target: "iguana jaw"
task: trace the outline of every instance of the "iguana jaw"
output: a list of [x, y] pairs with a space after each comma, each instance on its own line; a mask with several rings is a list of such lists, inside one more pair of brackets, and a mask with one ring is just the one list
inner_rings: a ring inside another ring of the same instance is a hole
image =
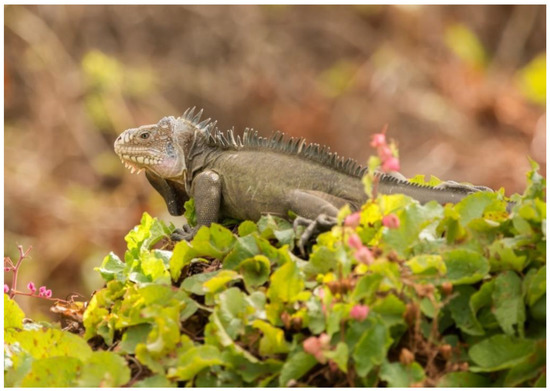
[[124, 165], [133, 173], [148, 170], [163, 178], [181, 178], [185, 176], [186, 170], [185, 159], [183, 153], [178, 145], [173, 139], [169, 127], [165, 126], [166, 122], [161, 120], [157, 125], [148, 125], [126, 130], [118, 137], [114, 144], [114, 149]]

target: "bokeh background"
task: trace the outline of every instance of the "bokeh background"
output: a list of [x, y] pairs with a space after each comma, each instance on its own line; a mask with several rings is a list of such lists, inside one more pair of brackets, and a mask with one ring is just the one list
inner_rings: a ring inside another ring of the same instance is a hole
[[[253, 127], [268, 136], [274, 129], [330, 146], [333, 150], [364, 163], [372, 152], [369, 144], [370, 135], [388, 125], [388, 134], [397, 141], [404, 175], [425, 174], [506, 189], [507, 194], [523, 191], [529, 156], [540, 164], [545, 175], [546, 35], [545, 6], [75, 6], [5, 6], [4, 140], [5, 188], [4, 254], [16, 258], [18, 245], [33, 246], [32, 258], [23, 264], [18, 288], [30, 281], [53, 288], [54, 296], [64, 298], [75, 292], [87, 297], [102, 285], [94, 269], [110, 250], [122, 256], [125, 248], [124, 235], [137, 224], [143, 211], [181, 225], [182, 220], [168, 216], [163, 202], [142, 176], [130, 175], [112, 151], [113, 139], [126, 128], [157, 122], [164, 115], [178, 115], [191, 106], [203, 107], [207, 116], [218, 120], [219, 128]], [[18, 300], [33, 319], [47, 318], [48, 301], [22, 297]]]

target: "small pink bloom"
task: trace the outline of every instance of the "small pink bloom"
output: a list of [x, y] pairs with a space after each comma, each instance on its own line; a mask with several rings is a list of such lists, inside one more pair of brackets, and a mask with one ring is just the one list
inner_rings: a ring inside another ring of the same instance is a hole
[[27, 287], [31, 292], [33, 295], [36, 291], [36, 288], [34, 283], [33, 282], [29, 282], [27, 285]]
[[357, 260], [362, 263], [369, 265], [373, 263], [374, 259], [374, 258], [371, 252], [367, 247], [363, 246], [356, 251], [354, 255]]
[[400, 221], [396, 214], [391, 213], [383, 217], [382, 222], [383, 225], [388, 228], [393, 229], [399, 228], [400, 224]]
[[386, 145], [379, 147], [377, 150], [379, 156], [383, 163], [389, 159], [394, 157], [393, 154], [392, 150]]
[[361, 217], [359, 212], [356, 212], [349, 215], [345, 218], [344, 225], [352, 228], [356, 228], [359, 225], [360, 221], [360, 217]]
[[322, 299], [324, 298], [325, 294], [325, 292], [323, 288], [321, 288], [323, 287], [319, 288], [317, 292], [319, 298]]
[[46, 298], [51, 298], [52, 294], [52, 293], [51, 289], [47, 289], [45, 292], [45, 294], [44, 294]]
[[364, 305], [357, 304], [352, 308], [350, 312], [350, 316], [354, 319], [361, 322], [362, 321], [368, 316], [369, 310], [370, 310], [368, 306]]
[[386, 138], [384, 133], [377, 133], [372, 135], [371, 146], [375, 148], [386, 144]]
[[330, 347], [330, 339], [331, 339], [326, 333], [322, 333], [319, 337], [318, 340], [319, 338], [320, 345], [322, 349], [329, 349]]
[[10, 267], [6, 267], [5, 266], [4, 271], [7, 272], [11, 271], [11, 268]]
[[383, 162], [382, 166], [382, 170], [385, 172], [394, 171], [398, 171], [400, 170], [400, 166], [399, 161], [398, 159], [392, 156]]
[[10, 289], [8, 285], [6, 284], [4, 284], [4, 293], [9, 293]]
[[47, 288], [45, 287], [47, 286], [41, 286], [39, 289], [39, 296], [44, 296]]
[[321, 351], [321, 344], [318, 338], [313, 336], [308, 338], [303, 342], [303, 347], [305, 352], [315, 356]]
[[358, 249], [362, 248], [363, 246], [362, 242], [360, 238], [357, 234], [353, 233], [348, 239], [348, 245], [353, 248]]

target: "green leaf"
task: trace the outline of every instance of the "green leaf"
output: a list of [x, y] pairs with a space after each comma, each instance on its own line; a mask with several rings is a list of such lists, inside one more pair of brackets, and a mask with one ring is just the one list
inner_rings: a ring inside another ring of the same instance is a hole
[[447, 269], [446, 265], [440, 255], [432, 255], [425, 254], [416, 256], [405, 262], [405, 263], [411, 270], [413, 274], [418, 275], [435, 275], [439, 274], [442, 275], [446, 273]]
[[470, 307], [474, 315], [483, 307], [490, 306], [492, 303], [492, 296], [494, 289], [495, 281], [494, 279], [483, 283], [479, 290], [471, 295], [470, 300]]
[[197, 224], [195, 202], [194, 198], [190, 198], [189, 200], [184, 203], [184, 210], [185, 208], [184, 216], [187, 222], [191, 227], [195, 227]]
[[16, 340], [22, 349], [31, 355], [34, 359], [39, 359], [60, 356], [73, 357], [83, 361], [87, 360], [93, 352], [84, 339], [71, 333], [55, 329], [41, 329], [39, 330], [25, 330], [17, 333]]
[[523, 255], [517, 255], [514, 250], [517, 240], [514, 238], [505, 238], [494, 241], [489, 247], [489, 251], [491, 255], [490, 261], [491, 267], [491, 271], [496, 271], [512, 269], [518, 272], [522, 272], [526, 265], [527, 257]]
[[278, 374], [283, 364], [280, 360], [268, 359], [262, 362], [258, 360], [254, 362], [249, 361], [246, 357], [236, 352], [226, 350], [223, 353], [224, 361], [229, 364], [234, 371], [247, 383], [254, 382], [257, 384], [258, 379], [267, 375]]
[[422, 185], [432, 186], [433, 187], [438, 185], [442, 183], [442, 181], [438, 178], [432, 175], [430, 175], [430, 179], [426, 181], [425, 179], [425, 175], [420, 174], [408, 179], [409, 181], [410, 182]]
[[437, 387], [449, 388], [464, 387], [474, 388], [481, 387], [485, 388], [492, 386], [492, 381], [488, 378], [481, 375], [469, 372], [452, 372], [448, 373], [441, 378], [437, 384]]
[[259, 351], [261, 355], [272, 355], [280, 353], [285, 353], [289, 352], [290, 348], [289, 343], [285, 339], [283, 330], [275, 327], [266, 322], [259, 319], [255, 319], [251, 326], [262, 331], [263, 335], [260, 341]]
[[374, 274], [367, 274], [361, 277], [358, 281], [351, 295], [351, 299], [356, 302], [364, 299], [364, 301], [368, 303], [372, 301], [374, 298], [384, 277], [381, 273]]
[[279, 217], [270, 215], [266, 215], [261, 217], [257, 224], [258, 229], [262, 237], [266, 239], [277, 239], [279, 243], [288, 245], [292, 247], [294, 244], [295, 233], [291, 223], [286, 220]]
[[470, 367], [471, 372], [492, 372], [516, 366], [527, 357], [535, 352], [535, 341], [511, 336], [503, 334], [499, 334], [483, 340], [469, 348], [468, 354], [472, 360], [479, 367]]
[[317, 360], [313, 356], [302, 351], [297, 351], [297, 352], [288, 356], [281, 370], [279, 378], [279, 387], [289, 387], [289, 382], [298, 380], [307, 373], [317, 364]]
[[204, 273], [196, 274], [188, 277], [181, 283], [181, 288], [190, 293], [198, 295], [205, 295], [207, 292], [203, 284], [214, 277], [219, 274], [221, 270], [216, 270], [216, 271]]
[[357, 344], [353, 349], [352, 356], [355, 362], [357, 374], [362, 377], [366, 376], [376, 365], [380, 365], [385, 359], [388, 349], [392, 342], [388, 328], [383, 323], [375, 323], [370, 325], [360, 338]]
[[31, 369], [22, 380], [21, 387], [74, 387], [76, 377], [82, 367], [82, 361], [74, 357], [53, 356], [45, 358], [39, 359], [32, 362]]
[[537, 301], [540, 298], [546, 293], [546, 265], [538, 270], [530, 282], [527, 291], [526, 299], [528, 306], [533, 306]]
[[104, 259], [100, 267], [98, 268], [94, 268], [94, 270], [98, 271], [106, 282], [110, 281], [114, 279], [121, 281], [124, 281], [128, 278], [125, 271], [127, 266], [124, 262], [123, 263], [117, 255], [112, 252], [111, 251]]
[[217, 311], [219, 319], [224, 329], [233, 340], [237, 338], [238, 335], [244, 333], [244, 328], [246, 320], [247, 308], [247, 303], [245, 299], [245, 295], [242, 291], [235, 287], [233, 287], [226, 290], [219, 295], [217, 300], [219, 307]]
[[238, 228], [238, 234], [241, 238], [242, 237], [249, 235], [256, 232], [259, 232], [257, 224], [251, 221], [246, 220], [241, 223]]
[[242, 275], [248, 291], [252, 291], [252, 289], [256, 288], [262, 285], [267, 282], [269, 278], [271, 265], [269, 259], [263, 255], [257, 255], [252, 258], [247, 259], [240, 263], [239, 270]]
[[393, 293], [389, 293], [386, 297], [379, 299], [372, 305], [371, 309], [377, 313], [381, 315], [381, 318], [388, 327], [398, 324], [403, 324], [404, 322], [403, 316], [406, 309], [406, 305], [397, 297]]
[[416, 361], [409, 365], [404, 365], [398, 362], [394, 363], [390, 363], [385, 360], [380, 369], [380, 378], [388, 383], [388, 387], [409, 387], [424, 380], [425, 376], [423, 368]]
[[515, 387], [545, 372], [546, 360], [546, 344], [544, 340], [537, 341], [535, 353], [528, 357], [518, 364], [511, 368], [505, 378], [504, 383], [504, 387]]
[[203, 283], [204, 292], [210, 293], [214, 293], [218, 292], [223, 289], [224, 289], [227, 283], [241, 278], [241, 276], [236, 272], [232, 270], [220, 270], [217, 274]]
[[314, 246], [314, 249], [310, 257], [308, 264], [305, 266], [304, 271], [307, 275], [311, 275], [324, 274], [332, 270], [335, 270], [338, 263], [338, 259], [339, 257], [334, 254], [339, 251], [343, 250], [340, 248], [330, 248], [326, 246]]
[[497, 193], [485, 192], [476, 192], [470, 194], [455, 205], [454, 209], [460, 214], [460, 223], [465, 226], [475, 219], [482, 218], [485, 211], [496, 211], [505, 210], [505, 204], [497, 199]]
[[191, 244], [195, 251], [202, 256], [207, 256], [219, 259], [221, 260], [231, 249], [236, 239], [235, 238], [231, 231], [221, 225], [213, 222], [210, 227], [204, 226], [201, 227], [191, 242]]
[[331, 310], [327, 313], [326, 318], [326, 331], [329, 336], [332, 337], [332, 335], [341, 330], [341, 324], [342, 320], [346, 318], [349, 314], [350, 310], [350, 305], [343, 303], [335, 303], [331, 308]]
[[137, 257], [142, 249], [147, 250], [151, 249], [154, 244], [164, 237], [169, 237], [172, 231], [172, 228], [167, 227], [164, 223], [155, 218], [152, 218], [148, 213], [144, 212], [139, 226], [137, 226], [124, 237], [128, 245], [128, 251], [135, 257]]
[[298, 267], [294, 261], [288, 261], [273, 273], [270, 279], [270, 285], [266, 296], [273, 302], [292, 302], [300, 292], [302, 292], [305, 286], [304, 281], [300, 274]]
[[178, 385], [172, 382], [165, 377], [167, 376], [161, 375], [153, 375], [155, 376], [148, 377], [133, 384], [132, 387], [145, 388], [162, 388], [175, 387]]
[[121, 341], [118, 347], [118, 351], [122, 353], [131, 354], [135, 354], [135, 349], [138, 343], [145, 343], [148, 335], [152, 328], [152, 325], [148, 323], [137, 324], [137, 325], [128, 327], [124, 333], [122, 337]]
[[130, 369], [126, 360], [112, 352], [104, 351], [95, 351], [83, 366], [80, 372], [80, 376], [78, 382], [78, 387], [120, 387], [129, 382], [130, 378]]
[[258, 245], [258, 238], [254, 237], [257, 236], [253, 234], [240, 238], [242, 237], [237, 238], [232, 250], [229, 253], [223, 260], [223, 265], [224, 269], [236, 270], [242, 261], [246, 259], [254, 257], [256, 255], [261, 253], [260, 249]]
[[523, 332], [523, 324], [525, 321], [525, 307], [522, 295], [522, 281], [514, 271], [508, 271], [499, 275], [495, 280], [495, 286], [492, 297], [494, 304], [494, 314], [500, 325], [505, 333], [511, 335], [515, 333], [514, 325], [517, 326], [521, 336]]
[[436, 202], [430, 202], [424, 205], [419, 204], [411, 201], [405, 208], [396, 212], [400, 222], [399, 228], [395, 229], [387, 229], [383, 231], [381, 245], [387, 251], [395, 250], [400, 257], [407, 257], [412, 251], [413, 247], [419, 243], [419, 237], [428, 236], [428, 234], [433, 237], [433, 233], [429, 231], [425, 234], [421, 234], [428, 226], [442, 218], [443, 212], [443, 207]]
[[470, 298], [476, 291], [473, 287], [465, 285], [463, 286], [457, 286], [454, 290], [458, 295], [451, 300], [448, 306], [451, 312], [451, 315], [459, 328], [464, 332], [471, 335], [484, 335], [485, 331], [475, 316], [470, 306]]
[[177, 362], [176, 366], [168, 369], [168, 377], [175, 380], [184, 381], [193, 379], [198, 373], [204, 369], [209, 368], [215, 365], [222, 365], [224, 364], [219, 351], [216, 347], [209, 345], [202, 345], [204, 346], [193, 347], [178, 356]]
[[11, 328], [16, 328], [21, 329], [23, 326], [23, 319], [25, 318], [25, 314], [14, 300], [10, 299], [8, 295], [4, 293], [4, 330]]
[[490, 268], [488, 260], [480, 254], [474, 251], [463, 249], [457, 249], [446, 252], [442, 255], [447, 268], [447, 280], [451, 282], [455, 285], [466, 284], [472, 284], [481, 280], [488, 274]]
[[180, 278], [183, 267], [191, 263], [194, 258], [198, 256], [197, 251], [186, 241], [180, 241], [175, 245], [169, 265], [170, 273], [172, 280], [176, 281]]
[[336, 346], [336, 349], [332, 351], [326, 351], [323, 353], [325, 357], [334, 361], [342, 372], [347, 373], [348, 367], [347, 369], [349, 358], [349, 350], [347, 345], [343, 342], [339, 342]]

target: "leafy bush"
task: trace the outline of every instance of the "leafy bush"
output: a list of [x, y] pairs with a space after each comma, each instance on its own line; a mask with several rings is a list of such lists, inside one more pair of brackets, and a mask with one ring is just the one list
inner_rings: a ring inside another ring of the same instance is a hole
[[22, 322], [24, 315], [15, 302], [5, 296], [5, 386], [13, 386], [277, 386], [470, 386], [545, 386], [546, 347], [546, 226], [545, 181], [533, 166], [524, 196], [514, 195], [512, 209], [501, 192], [475, 192], [457, 204], [442, 206], [434, 202], [422, 205], [403, 195], [380, 196], [367, 202], [357, 215], [342, 209], [337, 227], [318, 236], [306, 259], [296, 255], [294, 230], [289, 222], [268, 215], [257, 222], [244, 221], [230, 229], [218, 224], [201, 228], [193, 240], [172, 245], [168, 239], [173, 228], [145, 213], [140, 223], [125, 238], [129, 246], [123, 261], [111, 252], [98, 269], [107, 285], [94, 294], [83, 315], [81, 337], [51, 325]]

